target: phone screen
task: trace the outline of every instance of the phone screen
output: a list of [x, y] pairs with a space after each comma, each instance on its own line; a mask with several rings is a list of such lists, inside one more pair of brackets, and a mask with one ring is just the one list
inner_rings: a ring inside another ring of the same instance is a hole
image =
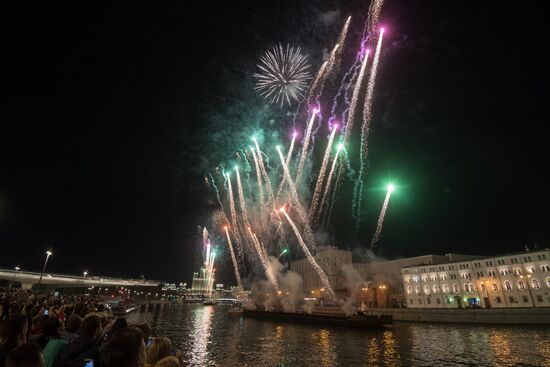
[[47, 310], [45, 310], [44, 313], [44, 315], [48, 315], [49, 311]]
[[93, 360], [91, 359], [86, 359], [84, 362], [84, 367], [93, 367], [94, 365]]

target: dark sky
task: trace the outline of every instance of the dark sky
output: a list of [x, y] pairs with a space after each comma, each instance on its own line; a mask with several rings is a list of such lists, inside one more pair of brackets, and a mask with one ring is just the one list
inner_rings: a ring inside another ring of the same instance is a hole
[[[215, 119], [263, 106], [253, 91], [250, 76], [261, 52], [279, 42], [301, 44], [316, 68], [322, 63], [322, 49], [332, 47], [342, 24], [349, 14], [358, 20], [351, 32], [361, 32], [367, 1], [289, 1], [274, 2], [184, 2], [163, 8], [132, 5], [107, 7], [80, 4], [69, 7], [14, 5], [2, 10], [3, 105], [0, 150], [0, 266], [39, 270], [47, 247], [52, 246], [55, 254], [49, 266], [50, 271], [76, 273], [88, 268], [93, 275], [132, 276], [188, 282], [199, 258], [198, 226], [206, 223], [210, 211], [203, 182], [204, 166], [215, 165], [211, 153], [230, 154], [236, 146], [215, 146], [209, 138]], [[507, 7], [501, 2], [465, 2], [386, 0], [381, 20], [389, 28], [379, 71], [374, 120], [369, 145], [370, 162], [363, 227], [357, 240], [348, 240], [351, 224], [343, 215], [334, 220], [335, 242], [342, 248], [369, 244], [383, 195], [375, 189], [391, 178], [400, 185], [391, 202], [381, 244], [381, 255], [388, 257], [452, 252], [490, 254], [521, 250], [525, 245], [549, 246], [550, 236], [547, 211], [550, 203], [545, 181], [548, 157], [543, 76], [546, 39], [538, 10]], [[229, 261], [221, 270], [221, 279], [232, 283]]]

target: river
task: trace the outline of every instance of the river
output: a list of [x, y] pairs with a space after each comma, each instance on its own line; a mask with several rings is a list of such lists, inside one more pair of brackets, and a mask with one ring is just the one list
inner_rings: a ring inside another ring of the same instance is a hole
[[193, 304], [167, 305], [154, 311], [138, 311], [128, 315], [128, 321], [136, 323], [147, 322], [151, 325], [154, 335], [167, 336], [184, 354], [188, 366], [252, 366], [256, 367], [273, 366], [371, 366], [550, 366], [550, 329], [546, 326], [487, 326], [448, 324], [434, 324], [397, 322], [387, 328], [358, 330], [338, 327], [324, 327], [231, 317], [226, 314], [226, 308]]

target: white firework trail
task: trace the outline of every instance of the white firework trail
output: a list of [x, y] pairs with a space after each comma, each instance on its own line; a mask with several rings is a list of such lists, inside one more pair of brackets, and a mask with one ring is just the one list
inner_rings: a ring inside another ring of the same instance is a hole
[[304, 241], [298, 229], [284, 208], [281, 208], [279, 211], [283, 213], [294, 232], [296, 237], [310, 264], [316, 272], [321, 280], [325, 288], [333, 299], [335, 298], [335, 294], [326, 275], [324, 271], [318, 264], [312, 255]]
[[269, 281], [271, 282], [276, 290], [278, 286], [277, 280], [273, 273], [269, 264], [269, 261], [266, 254], [265, 250], [259, 241], [257, 237], [252, 231], [250, 227], [248, 227], [248, 231], [253, 243], [257, 253], [258, 257], [263, 268], [264, 268], [265, 274]]
[[257, 141], [255, 137], [253, 140], [255, 144], [257, 157], [260, 170], [264, 179], [267, 190], [269, 201], [270, 206], [274, 209], [274, 196], [272, 187], [270, 179], [265, 167], [261, 150]]
[[280, 147], [277, 147], [284, 173], [284, 179], [286, 180], [290, 190], [290, 194], [291, 202], [297, 213], [300, 221], [303, 226], [303, 230], [305, 239], [310, 248], [314, 251], [317, 249], [313, 235], [306, 212], [301, 202], [300, 202], [295, 183], [292, 180], [289, 169], [285, 162], [284, 158], [280, 149]]
[[374, 248], [377, 242], [379, 241], [381, 234], [384, 220], [389, 203], [391, 195], [393, 191], [393, 185], [390, 185], [386, 194], [386, 196], [378, 219], [377, 226], [376, 230], [371, 243], [371, 248]]
[[234, 234], [238, 241], [238, 242], [242, 244], [242, 240], [238, 230], [237, 218], [237, 214], [236, 211], [233, 191], [229, 173], [224, 173], [224, 175], [226, 175], [228, 186], [227, 186], [230, 208], [230, 213], [232, 226]]
[[330, 191], [332, 180], [336, 166], [338, 161], [338, 157], [340, 152], [343, 148], [343, 144], [339, 144], [335, 155], [333, 159], [332, 165], [329, 173], [327, 178], [327, 182], [321, 198], [320, 203], [319, 209], [315, 218], [314, 219], [315, 222], [318, 222], [319, 218], [322, 214]]
[[230, 236], [229, 231], [227, 226], [224, 227], [227, 239], [229, 249], [234, 268], [236, 280], [239, 288], [241, 291], [244, 290], [241, 278], [239, 271], [237, 259], [235, 255], [235, 251], [234, 251], [232, 242]]
[[252, 152], [254, 162], [256, 171], [257, 184], [259, 193], [259, 206], [262, 210], [263, 213], [264, 202], [265, 204], [263, 186], [262, 181], [261, 172], [258, 161], [255, 151], [253, 147], [250, 147], [250, 151]]
[[311, 138], [311, 135], [313, 127], [313, 123], [317, 114], [318, 114], [319, 110], [318, 108], [313, 108], [312, 113], [307, 125], [306, 130], [304, 137], [304, 141], [302, 149], [299, 163], [296, 175], [295, 183], [297, 187], [298, 186], [302, 176], [303, 170], [308, 153], [309, 146]]
[[310, 67], [307, 56], [301, 53], [301, 48], [286, 45], [286, 49], [280, 44], [272, 49], [267, 51], [260, 58], [260, 62], [257, 66], [260, 72], [252, 74], [256, 80], [255, 89], [270, 103], [280, 104], [281, 108], [286, 102], [290, 107], [291, 101], [296, 101], [303, 97], [309, 81], [311, 78]]
[[244, 194], [242, 187], [239, 171], [237, 166], [235, 170], [237, 178], [237, 183], [238, 195], [241, 209], [241, 213], [243, 220], [243, 222], [245, 226], [249, 226], [248, 216], [245, 199]]
[[363, 180], [368, 152], [368, 147], [367, 145], [370, 126], [372, 119], [372, 105], [377, 72], [383, 37], [384, 32], [384, 28], [381, 28], [377, 46], [367, 86], [367, 90], [365, 98], [363, 113], [363, 122], [361, 127], [360, 148], [360, 164], [358, 177], [355, 183], [354, 192], [354, 198], [355, 210], [354, 214], [355, 224], [355, 229], [356, 233], [359, 231], [362, 201], [362, 195], [364, 184]]
[[344, 130], [344, 143], [347, 144], [353, 127], [354, 119], [358, 102], [358, 98], [364, 77], [369, 54], [370, 50], [367, 49], [363, 58], [360, 71], [356, 83], [352, 96]]
[[317, 211], [319, 204], [319, 198], [323, 185], [326, 171], [330, 157], [331, 152], [335, 134], [338, 129], [338, 125], [334, 123], [323, 158], [323, 160], [319, 171], [315, 188], [311, 201], [311, 204], [309, 212], [309, 218], [311, 226], [315, 227], [315, 223], [312, 219], [317, 216], [316, 210]]
[[[286, 157], [286, 165], [288, 166], [292, 157], [292, 155], [294, 147], [297, 134], [298, 133], [294, 132], [293, 135], [289, 149], [289, 150]], [[278, 201], [280, 197], [286, 181], [284, 179], [280, 182], [275, 199]]]

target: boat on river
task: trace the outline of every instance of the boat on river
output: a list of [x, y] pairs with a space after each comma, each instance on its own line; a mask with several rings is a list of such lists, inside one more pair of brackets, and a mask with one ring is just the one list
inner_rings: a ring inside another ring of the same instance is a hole
[[291, 312], [273, 311], [264, 311], [244, 309], [243, 316], [258, 319], [262, 319], [300, 323], [317, 324], [349, 327], [358, 328], [368, 328], [381, 327], [387, 325], [392, 324], [393, 320], [392, 315], [386, 314], [366, 314], [360, 313], [350, 316], [334, 314], [320, 313]]

